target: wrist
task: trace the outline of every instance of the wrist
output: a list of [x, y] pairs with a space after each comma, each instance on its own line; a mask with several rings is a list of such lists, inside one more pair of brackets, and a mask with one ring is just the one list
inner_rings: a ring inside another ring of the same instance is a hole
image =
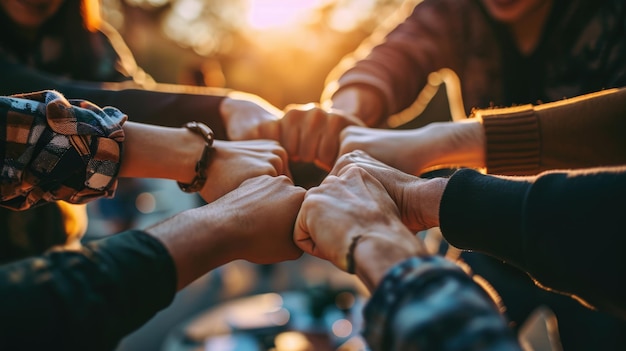
[[480, 168], [485, 167], [485, 135], [483, 126], [478, 119], [473, 118], [469, 118], [459, 122], [435, 122], [417, 131], [424, 134], [426, 137], [417, 139], [433, 140], [428, 145], [431, 149], [431, 160], [424, 166], [425, 170], [432, 168], [457, 167]]
[[213, 131], [206, 125], [193, 121], [195, 122], [189, 122], [184, 125], [184, 128], [202, 139], [204, 143], [201, 155], [198, 157], [193, 169], [195, 172], [194, 176], [190, 182], [180, 181], [179, 180], [178, 185], [182, 191], [190, 193], [200, 191], [203, 187], [207, 179], [207, 170], [210, 164], [214, 151], [213, 147], [214, 137]]
[[202, 137], [186, 128], [179, 128], [180, 137], [177, 148], [178, 161], [173, 164], [178, 165], [178, 168], [175, 180], [182, 183], [190, 183], [194, 178], [196, 174], [195, 168], [198, 161], [201, 157], [206, 143]]
[[343, 114], [356, 116], [368, 126], [378, 126], [382, 124], [385, 113], [384, 103], [380, 99], [379, 95], [371, 88], [351, 86], [338, 91], [332, 96], [331, 108], [342, 112]]
[[[448, 182], [448, 178], [436, 177], [438, 178], [426, 179], [421, 179], [414, 182], [408, 187], [409, 193], [405, 198], [412, 204], [417, 204], [415, 216], [417, 222], [423, 225], [424, 229], [439, 227], [440, 223], [439, 218], [439, 210], [442, 197]], [[412, 207], [407, 205], [407, 209]]]
[[122, 161], [118, 177], [145, 178], [154, 178], [169, 179], [184, 182], [192, 181], [195, 174], [195, 165], [201, 155], [205, 143], [202, 138], [196, 135], [185, 128], [171, 128], [128, 122], [124, 126], [126, 137], [124, 143]]
[[414, 256], [418, 256], [422, 257], [428, 255], [418, 238], [405, 227], [403, 226], [383, 232], [372, 232], [362, 235], [354, 247], [352, 256], [354, 263], [355, 273], [371, 292], [376, 288], [388, 270], [398, 263]]

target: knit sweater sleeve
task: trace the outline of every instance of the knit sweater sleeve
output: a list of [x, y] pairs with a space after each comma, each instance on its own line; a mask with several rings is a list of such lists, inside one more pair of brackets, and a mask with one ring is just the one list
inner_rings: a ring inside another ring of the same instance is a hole
[[530, 175], [552, 169], [595, 167], [626, 164], [626, 89], [614, 89], [538, 106], [526, 105], [506, 109], [478, 110], [473, 114], [482, 119], [486, 138], [486, 165], [489, 173], [511, 175]]
[[384, 36], [384, 40], [376, 45], [369, 44], [369, 50], [357, 50], [355, 56], [362, 52], [368, 52], [366, 57], [353, 57], [358, 60], [346, 60], [336, 68], [329, 78], [331, 82], [323, 93], [322, 100], [326, 99], [347, 88], [367, 89], [375, 93], [384, 109], [383, 117], [399, 112], [412, 104], [427, 83], [428, 75], [442, 68], [458, 69], [462, 55], [458, 52], [463, 48], [464, 37], [467, 31], [463, 29], [468, 23], [468, 6], [473, 6], [472, 1], [434, 1], [426, 0], [417, 5], [409, 17]]
[[444, 192], [440, 207], [440, 225], [444, 236], [449, 243], [458, 248], [486, 253], [518, 267], [528, 273], [543, 287], [573, 296], [599, 309], [626, 317], [626, 304], [623, 298], [626, 294], [626, 259], [621, 251], [626, 243], [626, 201], [626, 166], [571, 171], [556, 171], [543, 173], [536, 177], [525, 177], [507, 178], [485, 175], [472, 170], [460, 170], [452, 176]]

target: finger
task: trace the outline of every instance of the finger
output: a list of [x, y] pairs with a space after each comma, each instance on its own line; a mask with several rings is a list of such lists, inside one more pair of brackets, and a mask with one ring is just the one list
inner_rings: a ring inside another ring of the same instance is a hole
[[290, 174], [288, 163], [288, 155], [286, 151], [286, 150], [279, 146], [276, 146], [272, 151], [274, 154], [280, 158], [280, 169], [277, 168], [278, 173], [281, 174], [285, 174], [289, 173]]
[[280, 121], [280, 129], [279, 133], [281, 138], [280, 143], [284, 147], [288, 154], [289, 159], [297, 161], [298, 159], [298, 150], [300, 142], [300, 127], [298, 119], [299, 119], [300, 111], [291, 111], [283, 117]]
[[315, 243], [312, 238], [308, 230], [306, 223], [307, 210], [302, 206], [300, 211], [297, 216], [296, 223], [294, 227], [293, 240], [297, 247], [309, 254], [313, 254]]
[[259, 139], [266, 139], [273, 140], [279, 142], [281, 141], [280, 134], [280, 129], [279, 120], [275, 120], [268, 122], [264, 123], [259, 126]]
[[346, 154], [339, 157], [336, 161], [331, 170], [328, 174], [336, 176], [341, 169], [345, 166], [350, 163], [350, 160]]
[[341, 156], [339, 158], [335, 163], [333, 168], [330, 173], [330, 174], [335, 175], [339, 175], [340, 171], [347, 166], [351, 164], [353, 164], [357, 162], [359, 154], [363, 152], [359, 150], [355, 150]]
[[317, 154], [318, 146], [323, 137], [321, 136], [328, 133], [328, 117], [326, 113], [319, 109], [313, 109], [308, 111], [307, 111], [300, 122], [300, 140], [306, 142], [301, 142], [299, 146], [299, 157], [302, 162], [314, 162], [317, 158]]
[[333, 134], [325, 134], [320, 140], [317, 153], [316, 164], [320, 164], [322, 169], [329, 171], [331, 170], [333, 166], [338, 154], [339, 142], [337, 137]]
[[274, 176], [283, 175], [284, 175], [286, 166], [285, 163], [281, 157], [273, 153], [268, 156], [267, 155], [267, 160], [266, 160], [272, 168], [272, 173], [266, 173]]

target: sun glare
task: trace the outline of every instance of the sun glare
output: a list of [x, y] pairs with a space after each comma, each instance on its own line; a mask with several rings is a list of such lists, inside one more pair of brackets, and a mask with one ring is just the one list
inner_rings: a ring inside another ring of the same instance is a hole
[[248, 14], [247, 19], [248, 24], [252, 29], [259, 30], [263, 30], [289, 27], [301, 22], [306, 22], [307, 18], [327, 1], [318, 0], [249, 0]]

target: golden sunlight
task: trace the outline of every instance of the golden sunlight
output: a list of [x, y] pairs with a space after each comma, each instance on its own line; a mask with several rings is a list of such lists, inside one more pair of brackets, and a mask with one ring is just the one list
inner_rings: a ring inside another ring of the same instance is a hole
[[299, 23], [305, 23], [309, 21], [317, 9], [319, 9], [329, 1], [326, 0], [249, 0], [247, 22], [250, 27], [255, 30], [277, 29], [278, 28], [291, 27]]

